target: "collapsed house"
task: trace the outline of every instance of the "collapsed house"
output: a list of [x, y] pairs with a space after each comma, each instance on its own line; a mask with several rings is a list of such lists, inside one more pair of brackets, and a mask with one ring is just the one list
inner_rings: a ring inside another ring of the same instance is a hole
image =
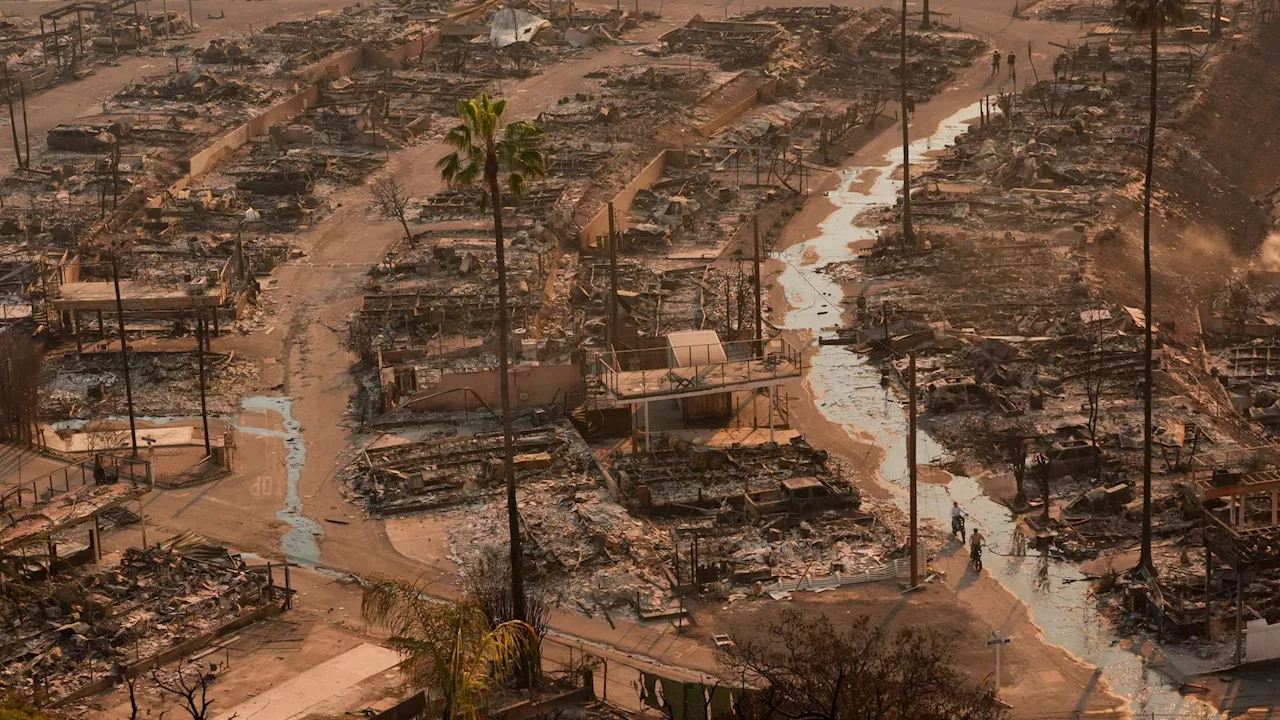
[[[136, 674], [179, 646], [202, 643], [231, 623], [247, 624], [279, 608], [271, 603], [288, 597], [287, 591], [275, 587], [271, 572], [254, 570], [224, 549], [187, 534], [149, 546], [140, 501], [152, 489], [152, 472], [149, 462], [94, 453], [85, 459], [6, 489], [0, 500], [0, 690], [28, 697], [40, 697], [55, 708], [113, 686], [122, 672]], [[125, 548], [117, 566], [104, 567], [103, 537], [110, 529], [139, 524], [145, 549]], [[127, 509], [138, 501], [137, 514]]]

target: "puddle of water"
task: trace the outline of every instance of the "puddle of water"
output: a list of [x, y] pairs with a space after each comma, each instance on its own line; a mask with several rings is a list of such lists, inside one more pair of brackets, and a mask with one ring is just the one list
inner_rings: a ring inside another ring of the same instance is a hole
[[292, 398], [255, 396], [242, 398], [241, 407], [246, 410], [276, 412], [282, 419], [283, 431], [243, 426], [236, 428], [241, 432], [255, 435], [281, 438], [285, 444], [286, 456], [287, 486], [282, 509], [276, 513], [277, 518], [288, 524], [291, 528], [281, 538], [281, 550], [289, 561], [314, 569], [318, 568], [321, 559], [318, 538], [324, 535], [320, 525], [303, 514], [303, 504], [298, 488], [301, 474], [306, 462], [306, 449], [302, 434], [301, 424], [292, 417]]
[[[1015, 525], [1011, 511], [988, 498], [973, 478], [955, 476], [947, 485], [918, 484], [920, 516], [948, 529], [951, 500], [959, 501], [986, 536], [991, 550], [984, 569], [1027, 605], [1046, 642], [1060, 646], [1097, 669], [1115, 693], [1128, 700], [1130, 711], [1173, 715], [1183, 718], [1214, 718], [1220, 716], [1196, 700], [1181, 696], [1158, 671], [1146, 669], [1142, 658], [1118, 645], [1110, 622], [1100, 614], [1083, 577], [1073, 565], [1043, 556], [1012, 557]], [[891, 178], [901, 159], [901, 147], [886, 153], [880, 165], [847, 169], [841, 187], [828, 196], [837, 209], [821, 224], [821, 236], [784, 250], [780, 255], [785, 265], [780, 279], [791, 307], [784, 324], [787, 329], [811, 331], [814, 335], [842, 317], [842, 289], [820, 270], [826, 264], [855, 258], [849, 244], [876, 238], [876, 228], [854, 224], [855, 218], [870, 206], [895, 204], [902, 181]], [[831, 421], [840, 423], [852, 437], [872, 436], [886, 454], [879, 472], [900, 506], [906, 507], [908, 500], [906, 449], [907, 421], [901, 401], [880, 387], [880, 370], [841, 346], [817, 346], [806, 379], [821, 412]], [[911, 144], [912, 159], [953, 143], [979, 113], [976, 103], [945, 120], [934, 134]], [[918, 437], [917, 462], [923, 465], [944, 457], [944, 449], [924, 433]], [[853, 190], [868, 183], [867, 191]]]

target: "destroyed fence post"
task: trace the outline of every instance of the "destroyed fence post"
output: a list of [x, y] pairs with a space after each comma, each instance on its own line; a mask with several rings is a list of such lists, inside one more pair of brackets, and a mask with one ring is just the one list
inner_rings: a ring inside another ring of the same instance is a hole
[[197, 310], [196, 324], [197, 328], [197, 351], [200, 399], [205, 450], [207, 456], [212, 456], [211, 442], [209, 430], [206, 394], [205, 349], [206, 328], [202, 311]]

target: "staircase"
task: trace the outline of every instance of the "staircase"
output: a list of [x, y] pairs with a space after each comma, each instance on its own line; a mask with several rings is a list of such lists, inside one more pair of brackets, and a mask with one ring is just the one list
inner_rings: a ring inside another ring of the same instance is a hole
[[588, 377], [583, 388], [575, 391], [567, 395], [565, 401], [566, 412], [570, 420], [579, 431], [583, 438], [589, 441], [603, 437], [603, 430], [598, 421], [598, 411], [603, 408], [613, 408], [614, 404], [608, 394], [606, 389], [598, 377]]

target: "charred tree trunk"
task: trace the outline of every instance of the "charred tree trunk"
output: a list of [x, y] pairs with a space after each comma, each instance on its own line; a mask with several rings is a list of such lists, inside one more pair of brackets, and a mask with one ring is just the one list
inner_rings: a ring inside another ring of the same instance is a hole
[[1145, 325], [1144, 340], [1144, 391], [1143, 460], [1143, 509], [1141, 543], [1139, 566], [1146, 569], [1154, 576], [1155, 570], [1152, 555], [1152, 514], [1151, 510], [1153, 449], [1152, 442], [1153, 370], [1153, 331], [1151, 237], [1151, 212], [1158, 103], [1158, 22], [1156, 18], [1156, 0], [1151, 0], [1150, 21], [1151, 62], [1150, 75], [1149, 123], [1144, 190], [1143, 235], [1144, 300]]
[[510, 550], [512, 606], [515, 620], [526, 621], [526, 606], [523, 579], [523, 565], [514, 466], [513, 436], [509, 381], [509, 355], [510, 333], [502, 218], [502, 205], [498, 174], [499, 166], [497, 154], [492, 149], [486, 155], [485, 172], [493, 211], [499, 307], [498, 314], [500, 389], [500, 401], [502, 416], [504, 457], [503, 466], [506, 487]]

